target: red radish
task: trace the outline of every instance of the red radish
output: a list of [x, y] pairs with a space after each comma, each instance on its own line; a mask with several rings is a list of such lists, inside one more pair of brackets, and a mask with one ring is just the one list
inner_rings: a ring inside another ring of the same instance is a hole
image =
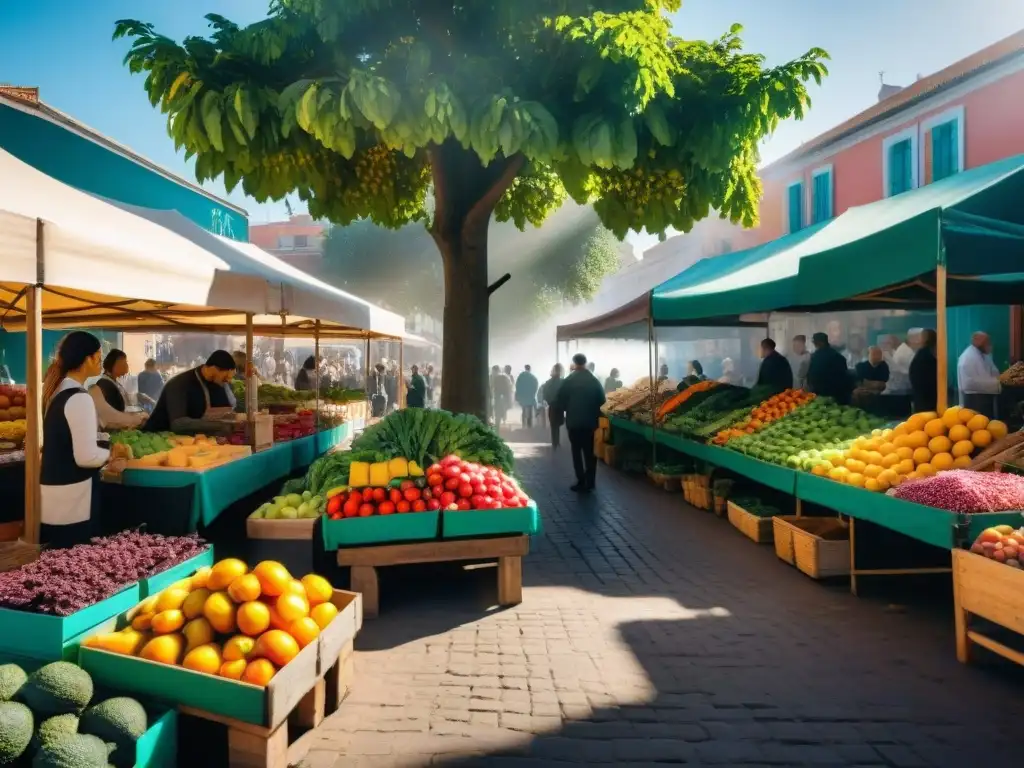
[[378, 503], [384, 501], [387, 497], [387, 493], [385, 489], [377, 487], [373, 489], [372, 493], [372, 497], [373, 501]]
[[485, 495], [487, 492], [487, 487], [482, 483], [473, 482], [472, 486], [474, 495]]
[[461, 480], [457, 477], [451, 477], [445, 482], [444, 487], [449, 490], [455, 490], [459, 488], [461, 484]]
[[378, 507], [378, 511], [380, 515], [388, 515], [396, 513], [396, 505], [390, 501], [382, 501]]
[[397, 489], [390, 489], [389, 494], [389, 499], [392, 503], [396, 504], [404, 499], [401, 491]]
[[414, 482], [410, 480], [405, 480], [400, 483], [399, 489], [403, 492], [411, 488], [416, 487]]
[[464, 483], [459, 486], [458, 491], [458, 495], [463, 498], [468, 498], [473, 495], [473, 487], [468, 483]]
[[375, 510], [373, 505], [368, 503], [363, 503], [359, 508], [358, 513], [359, 517], [365, 517], [372, 516]]
[[428, 475], [427, 479], [428, 485], [432, 487], [442, 485], [444, 482], [444, 477], [439, 473]]
[[486, 494], [494, 498], [502, 497], [502, 493], [500, 485], [493, 483], [489, 483], [486, 487]]
[[421, 493], [419, 489], [414, 487], [412, 487], [404, 490], [404, 499], [410, 503], [417, 500], [421, 499]]
[[339, 495], [329, 499], [326, 508], [328, 515], [333, 515], [338, 513], [343, 508], [343, 495]]
[[357, 516], [360, 508], [361, 502], [353, 499], [346, 502], [342, 509], [342, 513], [344, 517], [349, 518]]
[[413, 502], [412, 507], [412, 511], [417, 512], [424, 512], [427, 508], [426, 503], [422, 499], [418, 499]]
[[464, 498], [460, 498], [456, 504], [457, 509], [463, 511], [469, 510], [471, 508], [468, 499]]
[[396, 506], [396, 511], [399, 513], [406, 513], [410, 512], [411, 506], [409, 502], [404, 500], [399, 502]]
[[441, 506], [446, 508], [450, 505], [455, 503], [456, 499], [456, 495], [450, 491], [446, 491], [440, 495], [440, 500]]
[[426, 501], [426, 506], [428, 510], [439, 510], [441, 507], [441, 503], [437, 498], [432, 498]]
[[447, 478], [458, 478], [462, 473], [461, 469], [457, 466], [453, 465], [449, 465], [445, 467], [443, 474]]
[[440, 463], [433, 463], [427, 470], [427, 474], [440, 474], [443, 468]]
[[486, 509], [486, 505], [485, 496], [478, 494], [474, 494], [470, 499], [470, 504], [472, 508], [477, 510]]

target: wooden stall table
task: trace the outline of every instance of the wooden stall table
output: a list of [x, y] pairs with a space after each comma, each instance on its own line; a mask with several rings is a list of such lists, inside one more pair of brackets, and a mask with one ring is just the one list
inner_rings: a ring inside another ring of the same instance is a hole
[[355, 548], [342, 548], [337, 551], [338, 565], [351, 567], [350, 590], [363, 594], [363, 616], [376, 617], [379, 612], [379, 589], [377, 568], [396, 565], [467, 561], [486, 561], [497, 560], [498, 603], [503, 606], [516, 605], [522, 602], [522, 557], [529, 553], [529, 535], [501, 537], [368, 546]]

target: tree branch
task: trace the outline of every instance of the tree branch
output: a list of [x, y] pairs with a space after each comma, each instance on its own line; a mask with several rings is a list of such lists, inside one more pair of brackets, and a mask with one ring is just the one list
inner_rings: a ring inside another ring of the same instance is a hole
[[526, 158], [523, 154], [518, 153], [510, 158], [505, 159], [503, 167], [498, 177], [478, 200], [473, 204], [465, 218], [463, 226], [465, 230], [481, 225], [487, 226], [491, 215], [500, 198], [509, 187], [525, 165]]

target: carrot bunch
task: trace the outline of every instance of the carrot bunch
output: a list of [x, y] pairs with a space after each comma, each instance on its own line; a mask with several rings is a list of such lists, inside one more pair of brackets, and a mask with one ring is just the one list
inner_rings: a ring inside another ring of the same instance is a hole
[[712, 444], [723, 445], [733, 438], [748, 434], [753, 434], [768, 424], [790, 413], [800, 406], [810, 402], [816, 397], [813, 393], [795, 389], [788, 389], [767, 399], [752, 409], [749, 418], [733, 427], [720, 431], [712, 440]]
[[712, 388], [717, 385], [717, 381], [705, 380], [696, 383], [669, 399], [658, 409], [657, 416], [658, 420], [662, 420], [684, 403], [695, 394]]

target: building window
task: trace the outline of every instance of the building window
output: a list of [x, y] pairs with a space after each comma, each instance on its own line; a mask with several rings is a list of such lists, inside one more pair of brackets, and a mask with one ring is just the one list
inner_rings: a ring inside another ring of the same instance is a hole
[[278, 249], [286, 250], [294, 248], [294, 240], [293, 236], [287, 235], [282, 235], [278, 237]]
[[294, 235], [294, 247], [297, 249], [304, 248], [308, 247], [308, 235]]
[[800, 231], [804, 226], [804, 207], [803, 184], [801, 180], [790, 184], [788, 188], [787, 201], [787, 209], [788, 233], [794, 233]]
[[925, 183], [941, 180], [964, 170], [964, 108], [960, 106], [930, 118], [922, 124], [922, 133], [925, 141], [923, 157]]
[[829, 165], [812, 171], [812, 214], [811, 221], [816, 224], [833, 218], [834, 202], [833, 168]]
[[917, 125], [883, 140], [883, 193], [885, 197], [890, 197], [918, 187], [917, 142]]

